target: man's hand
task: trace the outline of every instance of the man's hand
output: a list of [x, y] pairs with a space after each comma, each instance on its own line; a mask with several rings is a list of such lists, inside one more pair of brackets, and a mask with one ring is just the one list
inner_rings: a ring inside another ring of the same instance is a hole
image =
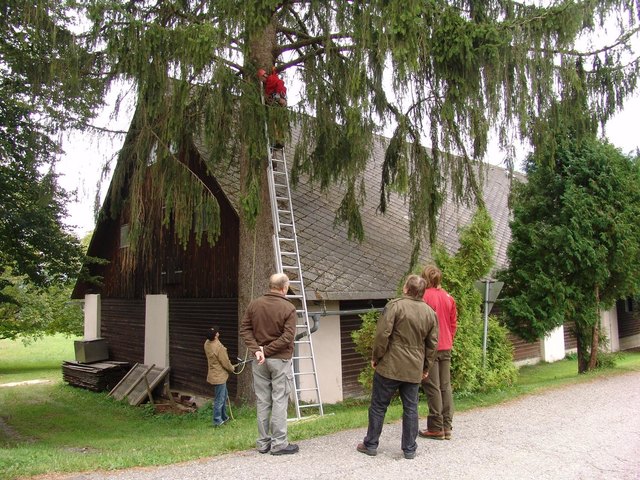
[[373, 360], [371, 360], [371, 367], [375, 370], [377, 366], [377, 362]]
[[259, 350], [255, 352], [255, 356], [257, 361], [259, 365], [263, 364], [265, 362], [265, 358], [264, 351], [263, 347], [261, 345], [260, 350]]
[[423, 371], [422, 378], [422, 382], [424, 382], [428, 379], [428, 375], [429, 375], [428, 371]]

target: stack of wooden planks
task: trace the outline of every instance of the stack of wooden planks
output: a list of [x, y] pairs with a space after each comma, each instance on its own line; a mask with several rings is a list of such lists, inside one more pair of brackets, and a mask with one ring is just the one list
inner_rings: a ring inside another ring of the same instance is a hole
[[105, 391], [109, 391], [118, 384], [130, 369], [130, 364], [127, 362], [107, 361], [97, 362], [86, 364], [73, 361], [64, 361], [62, 365], [63, 376], [63, 380], [71, 385], [98, 392]]

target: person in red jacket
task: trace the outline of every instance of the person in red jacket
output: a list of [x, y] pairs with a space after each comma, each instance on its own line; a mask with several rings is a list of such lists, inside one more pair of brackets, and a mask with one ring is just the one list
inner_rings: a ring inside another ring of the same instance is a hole
[[275, 67], [273, 67], [272, 72], [269, 76], [264, 69], [258, 69], [258, 76], [264, 84], [265, 95], [269, 103], [277, 103], [283, 107], [287, 107], [287, 101], [286, 94], [287, 90], [282, 79], [277, 74]]
[[423, 297], [425, 302], [436, 312], [439, 326], [439, 337], [436, 357], [429, 370], [427, 380], [423, 384], [427, 397], [429, 412], [427, 420], [427, 428], [418, 432], [421, 437], [442, 440], [451, 438], [453, 409], [453, 399], [450, 379], [451, 361], [451, 351], [457, 327], [457, 311], [455, 299], [441, 288], [442, 273], [435, 265], [427, 265], [421, 275], [428, 285]]

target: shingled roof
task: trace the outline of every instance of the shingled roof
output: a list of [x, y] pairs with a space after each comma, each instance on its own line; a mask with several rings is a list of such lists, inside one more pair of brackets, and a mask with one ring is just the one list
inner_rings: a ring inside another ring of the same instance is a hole
[[[346, 225], [334, 225], [335, 214], [346, 188], [339, 184], [331, 186], [327, 192], [322, 192], [303, 175], [292, 189], [292, 200], [306, 291], [308, 300], [337, 300], [382, 299], [394, 297], [398, 286], [409, 265], [412, 246], [409, 238], [408, 206], [398, 194], [392, 194], [385, 215], [377, 211], [380, 187], [381, 170], [387, 138], [376, 137], [371, 160], [364, 175], [367, 197], [361, 211], [366, 238], [360, 243], [348, 239]], [[504, 266], [506, 262], [506, 251], [510, 238], [508, 205], [509, 181], [506, 169], [487, 164], [483, 185], [485, 201], [490, 215], [493, 219], [496, 244], [496, 267]], [[455, 204], [449, 195], [443, 206], [438, 223], [438, 240], [452, 254], [459, 248], [458, 229], [470, 222], [475, 209]], [[238, 211], [239, 184], [237, 171], [218, 172], [216, 177], [234, 208]], [[292, 140], [285, 150], [290, 165], [299, 133], [294, 130]], [[427, 246], [421, 259], [429, 258]], [[202, 146], [198, 146], [201, 154], [207, 155]]]

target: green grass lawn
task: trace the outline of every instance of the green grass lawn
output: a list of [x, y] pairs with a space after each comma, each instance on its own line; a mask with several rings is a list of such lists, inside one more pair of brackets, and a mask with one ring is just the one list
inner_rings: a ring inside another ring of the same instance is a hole
[[[233, 407], [234, 421], [220, 428], [212, 428], [210, 405], [195, 413], [185, 415], [155, 414], [149, 406], [133, 407], [116, 402], [104, 393], [99, 394], [66, 385], [61, 381], [61, 362], [73, 358], [73, 340], [62, 337], [51, 337], [25, 347], [19, 342], [0, 341], [0, 384], [33, 380], [47, 380], [51, 382], [0, 388], [0, 465], [0, 480], [56, 472], [69, 472], [167, 464], [253, 448], [256, 434], [255, 411], [248, 407]], [[506, 390], [456, 399], [456, 410], [461, 411], [505, 401], [534, 391], [592, 379], [596, 376], [640, 370], [640, 353], [629, 353], [620, 356], [617, 367], [578, 376], [576, 362], [569, 360], [522, 368], [516, 385]], [[350, 400], [338, 405], [326, 405], [324, 417], [291, 424], [289, 428], [290, 438], [294, 441], [327, 434], [342, 430], [367, 426], [367, 401]], [[395, 421], [401, 417], [401, 405], [393, 403], [387, 415], [387, 422]], [[426, 415], [426, 401], [420, 400], [420, 415]]]

